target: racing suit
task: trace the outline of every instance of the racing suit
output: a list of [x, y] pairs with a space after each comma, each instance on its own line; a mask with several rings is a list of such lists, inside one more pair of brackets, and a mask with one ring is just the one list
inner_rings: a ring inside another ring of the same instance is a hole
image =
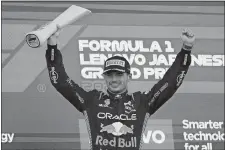
[[182, 48], [171, 67], [167, 71], [162, 79], [158, 83], [154, 85], [150, 91], [142, 92], [139, 91], [128, 95], [127, 91], [118, 95], [113, 94], [108, 91], [106, 92], [99, 91], [95, 89], [90, 91], [86, 91], [68, 77], [64, 67], [61, 52], [57, 49], [57, 45], [48, 45], [46, 52], [47, 67], [49, 72], [50, 79], [52, 84], [59, 93], [66, 99], [78, 110], [83, 113], [85, 117], [89, 134], [91, 150], [137, 150], [141, 148], [142, 134], [145, 129], [145, 126], [149, 117], [159, 109], [165, 102], [171, 98], [181, 84], [187, 72], [191, 62], [191, 58], [190, 51], [185, 50]]

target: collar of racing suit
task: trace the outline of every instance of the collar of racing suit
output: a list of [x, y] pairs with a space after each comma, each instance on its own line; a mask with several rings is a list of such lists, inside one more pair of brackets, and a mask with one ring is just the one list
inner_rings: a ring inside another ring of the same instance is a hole
[[107, 92], [110, 98], [116, 100], [120, 100], [127, 95], [128, 91], [126, 89], [124, 92], [120, 93], [114, 93], [108, 90], [107, 91]]

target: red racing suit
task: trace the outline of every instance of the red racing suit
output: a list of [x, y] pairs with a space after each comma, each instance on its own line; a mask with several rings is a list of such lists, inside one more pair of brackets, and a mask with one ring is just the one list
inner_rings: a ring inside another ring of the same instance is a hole
[[49, 46], [46, 52], [47, 67], [49, 72], [49, 76], [52, 84], [58, 92], [74, 106], [78, 110], [83, 113], [85, 117], [90, 138], [91, 150], [138, 150], [141, 146], [142, 133], [145, 129], [146, 123], [149, 117], [159, 109], [166, 101], [170, 99], [180, 86], [187, 72], [191, 62], [191, 56], [189, 51], [181, 49], [172, 65], [165, 74], [163, 78], [156, 84], [152, 88], [150, 91], [142, 92], [138, 91], [131, 94], [125, 92], [119, 95], [112, 94], [108, 91], [104, 92], [96, 90], [86, 91], [68, 77], [64, 67], [61, 52], [57, 49], [57, 45]]

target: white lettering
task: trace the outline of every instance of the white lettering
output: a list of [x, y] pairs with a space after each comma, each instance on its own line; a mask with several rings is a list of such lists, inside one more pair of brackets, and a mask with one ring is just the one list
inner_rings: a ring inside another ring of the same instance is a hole
[[171, 66], [175, 60], [176, 59], [176, 55], [172, 54], [169, 54], [168, 57], [168, 61], [166, 57], [166, 56], [162, 54], [158, 55], [157, 54], [153, 54], [152, 57], [152, 61], [149, 61], [149, 65], [152, 66], [156, 66], [154, 65], [161, 66], [159, 65]]
[[154, 69], [152, 68], [143, 68], [144, 70], [143, 69], [144, 75], [144, 79], [148, 79], [148, 76], [150, 76], [154, 75]]
[[180, 73], [177, 77], [177, 86], [180, 86], [186, 74], [185, 75], [185, 71], [182, 71], [181, 74]]
[[223, 124], [225, 123], [221, 122], [213, 122], [212, 120], [206, 121], [202, 122], [204, 121], [195, 121], [183, 120], [182, 122], [184, 130], [185, 129], [209, 129], [207, 128], [214, 129], [221, 129], [223, 128]]
[[[88, 48], [92, 51], [105, 51], [110, 52], [108, 51], [114, 52], [118, 51], [119, 52], [129, 52], [127, 51], [136, 52], [138, 51], [143, 52], [162, 52], [162, 50], [158, 42], [159, 41], [152, 41], [152, 43], [150, 43], [150, 48], [144, 47], [144, 41], [142, 40], [120, 40], [122, 41], [114, 40], [113, 41], [107, 40], [98, 40], [100, 41], [94, 40], [78, 40], [79, 47], [79, 51], [84, 51], [84, 48]], [[165, 41], [165, 47], [166, 45], [165, 51], [168, 52], [174, 52], [174, 48], [172, 48], [171, 43], [170, 41]]]
[[100, 67], [84, 67], [83, 69], [82, 67], [81, 73], [82, 77], [86, 79], [103, 79], [102, 72], [103, 74], [103, 69]]
[[100, 48], [100, 43], [99, 42], [95, 40], [91, 40], [89, 43], [89, 48], [93, 51], [98, 51]]
[[192, 57], [191, 66], [196, 66], [194, 65], [203, 66], [224, 66], [224, 55], [200, 55], [194, 56], [196, 55], [191, 55]]
[[144, 46], [143, 41], [140, 41], [139, 45], [140, 43], [140, 52], [149, 52], [149, 48], [144, 48]]
[[139, 79], [141, 76], [141, 71], [137, 68], [131, 68], [132, 79]]
[[136, 40], [133, 42], [135, 42], [134, 46], [135, 44], [135, 47], [132, 46], [132, 42], [130, 39], [128, 42], [128, 48], [129, 48], [131, 52], [137, 52], [138, 51], [140, 47], [140, 43], [144, 41], [140, 41]]
[[99, 112], [97, 115], [98, 118], [101, 119], [108, 119], [123, 120], [137, 120], [136, 114], [132, 114], [131, 116], [125, 115], [127, 114], [114, 115], [110, 113]]
[[111, 48], [111, 42], [107, 40], [101, 40], [100, 43], [101, 47], [101, 51], [111, 51], [110, 46]]
[[187, 65], [188, 54], [185, 54], [184, 58], [183, 65]]
[[103, 65], [105, 61], [107, 58], [104, 54], [89, 54], [89, 60], [85, 60], [84, 56], [85, 57], [83, 53], [81, 53], [80, 56], [80, 64], [83, 65]]
[[213, 57], [212, 55], [213, 62], [213, 66], [224, 66], [223, 59], [224, 61], [223, 56], [224, 55], [214, 55]]
[[165, 56], [162, 54], [161, 53], [158, 57], [158, 59], [156, 65], [159, 66], [162, 64], [163, 64], [167, 66], [169, 65], [167, 60]]
[[12, 143], [14, 138], [14, 133], [9, 134], [11, 133], [1, 133], [1, 142], [4, 143]]
[[95, 145], [106, 146], [116, 147], [118, 145], [119, 148], [124, 148], [137, 147], [137, 141], [136, 137], [132, 137], [128, 140], [120, 137], [118, 138], [114, 137], [110, 140], [108, 139], [104, 139], [102, 136], [98, 135], [97, 134]]
[[59, 76], [57, 72], [55, 71], [55, 67], [51, 67], [51, 68], [50, 72], [49, 70], [50, 78], [53, 82], [54, 84], [59, 83], [57, 81]]
[[184, 130], [185, 129], [189, 129], [188, 120], [184, 120], [182, 121], [183, 125]]
[[146, 59], [144, 55], [140, 54], [137, 54], [135, 58], [135, 61], [137, 65], [144, 65], [146, 63]]
[[86, 47], [89, 47], [88, 42], [88, 40], [78, 40], [79, 44], [79, 51], [83, 51], [84, 49], [82, 48]]
[[155, 50], [159, 52], [162, 52], [162, 50], [158, 42], [157, 41], [153, 41], [150, 48], [150, 52], [154, 52]]
[[165, 49], [166, 52], [174, 52], [174, 48], [172, 48], [172, 45], [170, 41], [165, 41], [165, 45], [167, 46]]
[[192, 60], [191, 65], [194, 66], [195, 62], [198, 66], [202, 66], [202, 56], [201, 58], [199, 54], [198, 57], [197, 57], [193, 55], [190, 56], [192, 56]]
[[144, 70], [143, 69], [144, 75], [144, 79], [148, 79], [150, 77], [148, 76], [152, 76], [155, 75], [155, 79], [162, 79], [168, 69], [169, 68], [153, 68], [155, 69], [151, 68], [143, 68]]
[[157, 62], [157, 54], [153, 54], [152, 57], [153, 58], [151, 63], [150, 61], [149, 63], [150, 66], [154, 66]]
[[116, 59], [118, 60], [110, 60], [106, 62], [106, 67], [113, 65], [118, 65], [124, 67], [125, 65], [125, 61], [120, 60]]
[[[147, 144], [151, 142], [152, 140], [154, 143], [161, 144], [165, 141], [166, 138], [164, 137], [166, 137], [164, 133], [165, 132], [163, 132], [160, 130], [154, 130], [156, 131], [149, 130], [147, 133], [147, 135], [143, 134], [143, 142]], [[158, 140], [157, 137], [160, 137]]]
[[119, 41], [113, 40], [112, 43], [112, 49], [113, 53], [115, 51], [121, 52], [124, 51], [128, 51], [128, 44], [127, 44], [125, 40], [124, 42], [124, 40], [119, 43]]
[[127, 54], [122, 54], [124, 55], [120, 55], [123, 56], [129, 63], [130, 64], [132, 65], [134, 61], [135, 55], [136, 54], [130, 54], [130, 56], [129, 58]]
[[168, 57], [169, 64], [167, 65], [171, 66], [175, 60], [177, 55], [173, 54], [169, 54]]
[[206, 66], [213, 66], [212, 63], [212, 55], [202, 55], [203, 59], [203, 65]]

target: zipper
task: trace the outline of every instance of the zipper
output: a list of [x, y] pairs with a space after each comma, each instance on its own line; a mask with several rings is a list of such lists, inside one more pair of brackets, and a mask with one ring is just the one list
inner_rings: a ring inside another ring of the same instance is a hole
[[[119, 106], [120, 102], [119, 104], [119, 99], [116, 100], [117, 108], [117, 114], [119, 117]], [[116, 150], [118, 150], [118, 137], [116, 137], [116, 144], [117, 142], [116, 146]]]

